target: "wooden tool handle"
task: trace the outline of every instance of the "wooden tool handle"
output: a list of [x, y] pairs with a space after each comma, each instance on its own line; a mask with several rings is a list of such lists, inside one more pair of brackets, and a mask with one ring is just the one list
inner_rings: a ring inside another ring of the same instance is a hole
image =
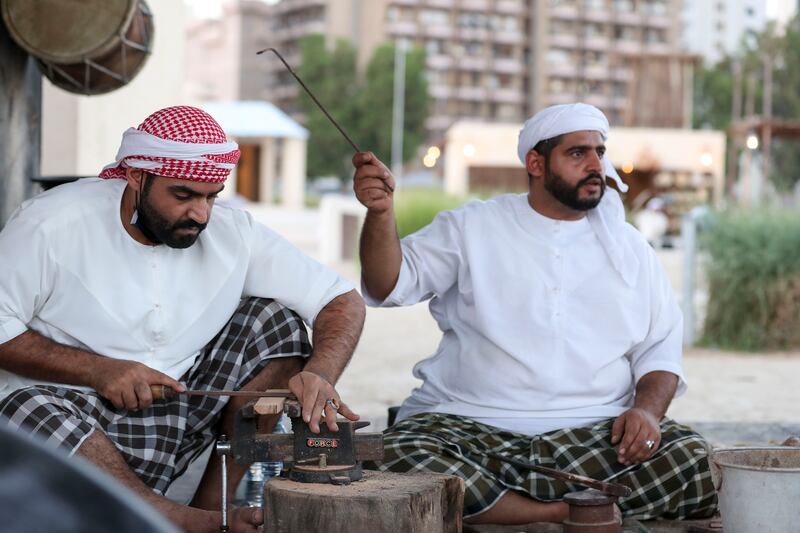
[[160, 384], [155, 385], [150, 385], [150, 390], [154, 401], [168, 400], [175, 397], [177, 394], [171, 387]]

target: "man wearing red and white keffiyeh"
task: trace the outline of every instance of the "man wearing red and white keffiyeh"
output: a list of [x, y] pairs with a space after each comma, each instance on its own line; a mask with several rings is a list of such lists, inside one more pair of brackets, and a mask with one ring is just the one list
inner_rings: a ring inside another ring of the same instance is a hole
[[[187, 389], [226, 390], [259, 390], [288, 387], [302, 403], [303, 418], [315, 432], [322, 423], [337, 431], [336, 414], [358, 420], [333, 387], [353, 353], [364, 322], [364, 303], [351, 284], [304, 254], [242, 210], [214, 203], [241, 154], [208, 112], [182, 105], [159, 110], [125, 132], [115, 161], [104, 168], [99, 177], [59, 186], [24, 203], [0, 233], [0, 257], [14, 257], [15, 261], [0, 261], [0, 418], [11, 427], [37, 435], [73, 454], [78, 453], [110, 473], [186, 531], [217, 531], [220, 524], [220, 460], [214, 453], [190, 506], [180, 505], [164, 496], [171, 484], [222, 433], [233, 434], [233, 414], [244, 402], [224, 397], [178, 395], [167, 402], [154, 397], [154, 386], [170, 386], [177, 394]], [[240, 509], [232, 513], [231, 531], [255, 531], [263, 519], [259, 509]], [[247, 465], [228, 464], [230, 498]], [[305, 324], [313, 327], [313, 349], [308, 339]]]
[[[208, 215], [197, 211], [189, 213], [177, 220], [169, 220], [170, 213], [160, 212], [148, 203], [153, 183], [151, 176], [170, 178], [174, 186], [182, 187], [188, 195], [191, 188], [200, 193], [209, 192], [214, 196], [224, 188], [220, 184], [224, 182], [238, 161], [240, 154], [237, 143], [228, 141], [222, 129], [212, 117], [200, 109], [187, 106], [165, 108], [152, 114], [137, 128], [130, 128], [124, 132], [121, 145], [114, 162], [106, 166], [100, 174], [101, 178], [128, 179], [134, 198], [134, 207], [131, 221], [146, 239], [155, 244], [164, 243], [173, 248], [184, 248], [192, 245], [206, 225]], [[183, 182], [190, 181], [199, 184], [192, 187]]]

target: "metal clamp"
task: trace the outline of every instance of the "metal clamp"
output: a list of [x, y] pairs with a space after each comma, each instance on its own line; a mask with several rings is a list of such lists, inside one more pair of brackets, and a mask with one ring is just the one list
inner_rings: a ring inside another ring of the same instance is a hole
[[224, 434], [219, 437], [216, 446], [216, 453], [221, 457], [221, 520], [220, 531], [225, 532], [229, 532], [228, 513], [227, 509], [228, 505], [227, 496], [228, 489], [227, 468], [227, 457], [231, 452], [231, 445]]

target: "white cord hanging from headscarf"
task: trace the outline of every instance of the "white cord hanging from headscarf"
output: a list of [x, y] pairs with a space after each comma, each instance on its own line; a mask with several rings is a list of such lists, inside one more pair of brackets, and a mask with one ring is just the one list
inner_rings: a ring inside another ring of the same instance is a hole
[[[518, 155], [523, 165], [526, 165], [526, 154], [541, 141], [562, 135], [579, 131], [598, 131], [605, 141], [609, 132], [609, 123], [604, 114], [594, 106], [582, 103], [550, 106], [540, 111], [526, 121], [519, 134]], [[629, 286], [635, 285], [639, 270], [639, 260], [625, 239], [616, 238], [620, 233], [626, 231], [625, 211], [620, 198], [615, 190], [606, 188], [603, 198], [596, 208], [587, 211], [587, 219], [615, 269]], [[613, 179], [621, 191], [626, 192], [628, 188], [622, 181], [606, 154], [603, 158], [604, 172], [607, 177]]]

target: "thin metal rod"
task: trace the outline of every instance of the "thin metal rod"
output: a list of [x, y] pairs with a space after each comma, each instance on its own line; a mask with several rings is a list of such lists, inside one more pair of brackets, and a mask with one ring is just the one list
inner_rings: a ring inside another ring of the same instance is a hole
[[355, 143], [343, 129], [329, 113], [323, 105], [319, 101], [286, 61], [276, 49], [272, 48], [267, 48], [257, 52], [257, 56], [267, 51], [272, 51], [280, 60], [297, 81], [316, 104], [319, 108], [346, 139], [356, 152], [362, 152]]
[[564, 472], [554, 469], [533, 464], [528, 462], [515, 460], [493, 452], [489, 452], [488, 456], [503, 462], [525, 469], [531, 470], [553, 478], [596, 489], [611, 495], [619, 497], [627, 497], [632, 493], [632, 489], [626, 486], [617, 483], [600, 481], [581, 475]]

